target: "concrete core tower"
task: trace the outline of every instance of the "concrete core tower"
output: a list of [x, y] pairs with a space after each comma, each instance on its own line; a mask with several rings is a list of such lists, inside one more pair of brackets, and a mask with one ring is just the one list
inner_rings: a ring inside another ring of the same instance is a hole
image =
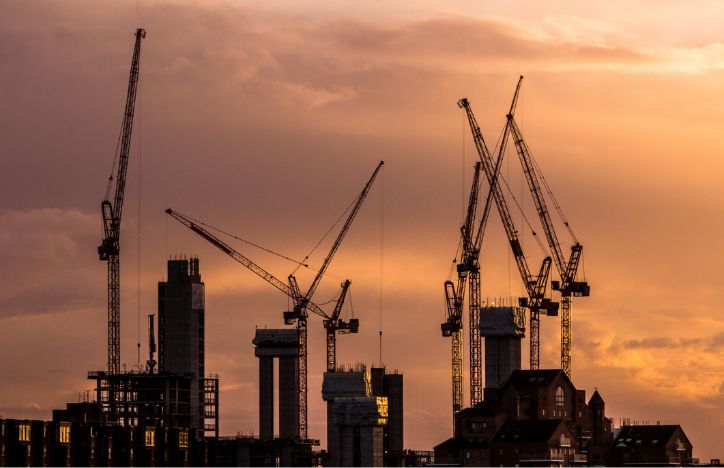
[[205, 298], [204, 284], [201, 280], [198, 258], [176, 260], [168, 260], [167, 281], [158, 283], [158, 317], [159, 371], [192, 376], [189, 412], [192, 416], [192, 424], [202, 435], [204, 430], [204, 330]]

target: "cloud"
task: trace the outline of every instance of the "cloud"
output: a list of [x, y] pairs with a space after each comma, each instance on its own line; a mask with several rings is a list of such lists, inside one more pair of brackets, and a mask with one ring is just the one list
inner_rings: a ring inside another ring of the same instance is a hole
[[686, 338], [673, 339], [669, 337], [650, 337], [650, 338], [627, 340], [622, 341], [616, 340], [609, 346], [608, 351], [612, 353], [619, 353], [628, 351], [642, 349], [648, 350], [657, 349], [671, 349], [676, 348], [699, 347], [707, 341], [701, 338], [696, 338], [684, 339]]
[[[432, 14], [379, 19], [355, 13], [323, 15], [302, 8], [267, 10], [255, 3], [171, 1], [96, 6], [93, 2], [9, 1], [0, 18], [0, 87], [7, 90], [3, 126], [0, 198], [8, 209], [0, 214], [0, 300], [2, 373], [18, 377], [0, 389], [4, 399], [57, 408], [87, 385], [83, 371], [104, 366], [106, 270], [94, 251], [100, 239], [99, 205], [118, 133], [134, 27], [146, 26], [137, 124], [127, 189], [122, 258], [124, 361], [135, 363], [136, 316], [156, 310], [156, 282], [164, 278], [166, 254], [199, 254], [207, 292], [207, 368], [222, 375], [222, 431], [227, 434], [257, 426], [253, 395], [257, 373], [250, 342], [254, 325], [280, 326], [280, 313], [288, 304], [284, 296], [161, 213], [170, 206], [293, 257], [303, 257], [349, 203], [380, 158], [387, 166], [331, 267], [336, 275], [353, 279], [354, 312], [362, 320], [360, 334], [339, 339], [339, 362], [378, 361], [378, 329], [384, 328], [384, 360], [405, 374], [408, 446], [427, 449], [449, 435], [449, 343], [438, 334], [444, 311], [442, 288], [459, 235], [462, 197], [475, 156], [456, 99], [469, 96], [485, 133], [499, 130], [517, 75], [527, 75], [519, 113], [524, 133], [586, 248], [585, 264], [594, 295], [576, 302], [574, 317], [574, 379], [579, 388], [601, 387], [611, 412], [655, 419], [675, 407], [696, 407], [696, 417], [676, 412], [689, 429], [708, 407], [720, 422], [721, 358], [723, 321], [718, 311], [722, 268], [721, 165], [721, 46], [712, 40], [682, 44], [645, 40], [615, 22], [576, 15], [547, 16], [526, 22], [517, 15]], [[515, 296], [521, 287], [495, 212], [483, 247], [483, 294], [490, 297]], [[315, 321], [310, 334], [310, 409], [323, 415], [318, 381], [324, 366], [323, 331]], [[559, 323], [552, 318], [543, 323], [542, 359], [546, 366], [559, 366]], [[281, 279], [294, 267], [243, 247], [239, 248]], [[136, 304], [137, 230], [141, 226], [141, 302]], [[26, 372], [28, 365], [53, 370], [56, 393], [47, 394], [49, 376]], [[320, 287], [319, 301], [332, 297], [340, 287], [336, 278]], [[528, 234], [523, 238], [531, 266], [541, 259]], [[512, 153], [510, 184], [523, 192]], [[324, 436], [322, 417], [310, 433]], [[309, 284], [309, 273], [300, 273], [301, 284]]]
[[100, 269], [93, 261], [96, 256], [95, 251], [88, 247], [100, 239], [99, 217], [89, 215], [78, 210], [46, 209], [4, 210], [0, 213], [0, 261], [4, 265], [2, 281], [4, 286], [0, 295], [0, 318], [64, 312], [81, 309], [91, 309], [103, 305], [102, 298], [94, 284]]

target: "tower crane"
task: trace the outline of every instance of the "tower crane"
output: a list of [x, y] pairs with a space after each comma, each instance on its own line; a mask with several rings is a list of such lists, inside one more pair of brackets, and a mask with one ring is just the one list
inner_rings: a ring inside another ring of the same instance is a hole
[[189, 228], [284, 293], [294, 301], [294, 309], [283, 313], [285, 324], [292, 324], [296, 321], [298, 336], [298, 357], [299, 361], [298, 376], [299, 381], [298, 404], [298, 438], [307, 441], [307, 312], [311, 311], [324, 319], [327, 341], [327, 368], [336, 368], [336, 338], [332, 337], [337, 331], [354, 333], [358, 331], [359, 323], [357, 319], [352, 319], [347, 322], [338, 319], [350, 284], [349, 279], [342, 284], [342, 290], [331, 316], [327, 315], [322, 309], [311, 301], [312, 297], [332, 259], [336, 253], [384, 163], [382, 160], [356, 199], [344, 224], [306, 294], [302, 294], [294, 275], [290, 275], [286, 284], [225, 243], [189, 218], [168, 208], [165, 212]]
[[[119, 374], [120, 368], [120, 229], [126, 179], [135, 107], [136, 94], [138, 85], [141, 41], [146, 35], [145, 30], [138, 28], [135, 34], [135, 42], [131, 64], [127, 95], [118, 149], [117, 159], [118, 163], [116, 176], [110, 175], [105, 198], [101, 205], [103, 232], [104, 236], [98, 250], [99, 260], [107, 262], [108, 297], [107, 301], [108, 327], [108, 347], [107, 366], [109, 374]], [[113, 186], [115, 180], [115, 186], [113, 203], [109, 200]]]
[[[336, 253], [367, 195], [377, 175], [384, 165], [384, 161], [380, 161], [373, 173], [358, 196], [347, 218], [317, 274], [305, 295], [298, 298], [295, 302], [293, 310], [284, 313], [284, 320], [286, 324], [291, 324], [296, 319], [299, 342], [299, 371], [300, 375], [298, 399], [299, 413], [299, 437], [303, 440], [307, 439], [307, 318], [306, 309], [324, 274], [332, 259]], [[332, 356], [332, 366], [336, 368], [336, 339], [329, 341], [330, 333], [334, 334], [340, 325], [337, 318], [327, 317], [327, 362], [328, 370], [330, 366], [330, 352]], [[344, 283], [340, 298], [344, 299], [349, 284]], [[295, 293], [299, 294], [299, 289], [294, 279], [294, 287]], [[354, 329], [358, 329], [358, 323], [354, 325]]]
[[540, 185], [539, 176], [540, 169], [533, 158], [511, 111], [507, 117], [514, 143], [545, 234], [550, 249], [553, 255], [553, 259], [560, 276], [560, 282], [552, 281], [552, 289], [561, 291], [561, 367], [570, 379], [572, 372], [572, 339], [571, 330], [572, 296], [590, 296], [590, 287], [586, 281], [576, 281], [577, 273], [583, 247], [577, 240], [552, 193], [541, 174], [540, 176], [554, 201], [557, 210], [561, 216], [573, 239], [570, 256], [566, 261], [547, 207], [545, 199]]
[[[296, 284], [296, 279], [291, 275], [289, 279], [289, 284], [283, 282], [238, 251], [223, 241], [206, 229], [198, 222], [169, 208], [166, 213], [229, 256], [239, 263], [249, 269], [293, 300], [297, 305], [303, 298]], [[305, 315], [308, 310], [326, 320], [331, 320], [331, 317], [326, 314], [323, 309], [316, 304], [310, 301], [306, 301], [305, 306]], [[334, 310], [341, 309], [347, 291], [343, 288], [343, 292], [338, 299]], [[300, 389], [302, 382], [306, 383], [306, 375], [300, 372], [298, 376], [300, 380]], [[306, 357], [306, 340], [299, 342], [304, 344]], [[306, 317], [305, 320], [305, 334], [304, 338], [306, 338]]]
[[490, 211], [493, 192], [488, 193], [484, 209], [476, 232], [474, 224], [478, 201], [480, 171], [482, 164], [478, 161], [475, 167], [465, 223], [461, 228], [461, 242], [462, 248], [460, 261], [457, 265], [458, 281], [457, 287], [450, 281], [445, 282], [446, 300], [448, 314], [446, 322], [441, 325], [443, 336], [452, 336], [453, 414], [462, 408], [462, 346], [461, 337], [463, 301], [465, 286], [469, 276], [469, 335], [470, 373], [470, 403], [472, 407], [482, 400], [482, 357], [479, 327], [480, 319], [480, 302], [481, 290], [479, 256]]
[[[457, 266], [458, 279], [457, 286], [449, 280], [444, 283], [447, 311], [446, 321], [441, 324], [442, 337], [451, 337], [452, 383], [453, 415], [462, 409], [463, 403], [463, 306], [464, 294], [469, 270], [466, 260], [470, 257], [469, 252], [472, 246], [472, 241], [477, 206], [479, 183], [479, 178], [481, 165], [479, 161], [475, 166], [465, 222], [461, 228], [461, 252], [460, 257], [461, 261]], [[471, 332], [471, 358], [473, 346], [472, 341], [474, 333]], [[471, 331], [473, 321], [471, 305]], [[476, 316], [479, 318], [479, 308]], [[479, 342], [479, 332], [477, 336]]]
[[[539, 369], [539, 315], [542, 311], [545, 315], [557, 315], [558, 304], [545, 297], [545, 293], [552, 260], [549, 256], [544, 258], [538, 275], [531, 274], [518, 234], [509, 211], [508, 205], [498, 182], [501, 165], [504, 157], [507, 137], [511, 125], [506, 122], [497, 160], [493, 161], [468, 100], [464, 98], [458, 101], [458, 106], [465, 110], [476, 148], [484, 171], [489, 183], [489, 188], [497, 207], [519, 272], [527, 293], [528, 297], [520, 299], [520, 304], [528, 308], [530, 312], [530, 369]], [[517, 103], [520, 87], [519, 81], [514, 95], [509, 114], [513, 115]]]

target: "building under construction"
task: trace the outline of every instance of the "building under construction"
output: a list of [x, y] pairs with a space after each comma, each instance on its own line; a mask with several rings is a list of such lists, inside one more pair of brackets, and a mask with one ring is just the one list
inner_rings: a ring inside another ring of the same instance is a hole
[[396, 372], [387, 373], [385, 367], [373, 367], [369, 370], [363, 365], [358, 365], [352, 369], [339, 369], [324, 374], [322, 395], [327, 404], [327, 455], [325, 466], [403, 466], [404, 461], [403, 438], [404, 433], [403, 414], [403, 375]]
[[[122, 426], [133, 427], [145, 425], [191, 429], [199, 439], [206, 435], [218, 435], [218, 403], [219, 377], [204, 377], [204, 315], [205, 311], [204, 286], [200, 275], [198, 258], [169, 260], [167, 264], [167, 281], [158, 284], [158, 308], [159, 364], [157, 369], [152, 351], [144, 371], [113, 373], [102, 371], [89, 371], [88, 378], [96, 382], [95, 394], [96, 400], [101, 406], [105, 421]], [[149, 333], [149, 349], [154, 350], [153, 334]]]

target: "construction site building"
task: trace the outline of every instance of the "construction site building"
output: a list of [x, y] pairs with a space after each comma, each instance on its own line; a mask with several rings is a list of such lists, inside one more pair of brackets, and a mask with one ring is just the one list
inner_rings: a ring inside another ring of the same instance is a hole
[[95, 397], [107, 422], [127, 427], [150, 426], [190, 430], [196, 437], [203, 439], [204, 435], [218, 435], [219, 419], [218, 405], [219, 385], [218, 376], [204, 377], [204, 285], [201, 281], [198, 258], [167, 261], [168, 280], [158, 284], [158, 300], [159, 372], [151, 369], [112, 374], [105, 371], [90, 371], [87, 378], [96, 381]]
[[388, 418], [387, 423], [383, 428], [383, 440], [384, 462], [385, 466], [404, 466], [404, 434], [403, 411], [403, 375], [395, 371], [388, 373], [386, 367], [372, 367], [370, 370], [372, 395], [386, 397], [388, 401]]
[[517, 307], [504, 307], [488, 306], [481, 308], [480, 319], [480, 335], [484, 338], [485, 344], [484, 364], [485, 368], [485, 389], [499, 389], [513, 372], [521, 369], [521, 341], [525, 334], [525, 314], [524, 309]]
[[278, 387], [279, 411], [278, 425], [279, 429], [278, 437], [292, 439], [297, 437], [298, 419], [297, 395], [299, 390], [298, 374], [297, 370], [299, 365], [298, 348], [298, 334], [296, 329], [257, 329], [252, 342], [255, 346], [255, 355], [259, 361], [259, 435], [262, 440], [274, 440], [274, 359], [278, 359], [279, 379]]
[[204, 427], [204, 324], [205, 302], [204, 284], [201, 280], [198, 258], [167, 260], [167, 281], [158, 283], [158, 311], [159, 371], [191, 377], [188, 412], [191, 418], [191, 426], [202, 434]]
[[[376, 369], [374, 374], [361, 365], [351, 370], [340, 370], [324, 373], [322, 395], [327, 404], [327, 459], [324, 466], [385, 466], [385, 431], [389, 418], [389, 401], [387, 396], [375, 395], [374, 389], [384, 393], [385, 381], [384, 368]], [[388, 387], [398, 388], [400, 397], [399, 405], [401, 409], [402, 379], [388, 379]], [[388, 433], [388, 443], [396, 448], [397, 440]], [[402, 436], [401, 420], [398, 435]]]

